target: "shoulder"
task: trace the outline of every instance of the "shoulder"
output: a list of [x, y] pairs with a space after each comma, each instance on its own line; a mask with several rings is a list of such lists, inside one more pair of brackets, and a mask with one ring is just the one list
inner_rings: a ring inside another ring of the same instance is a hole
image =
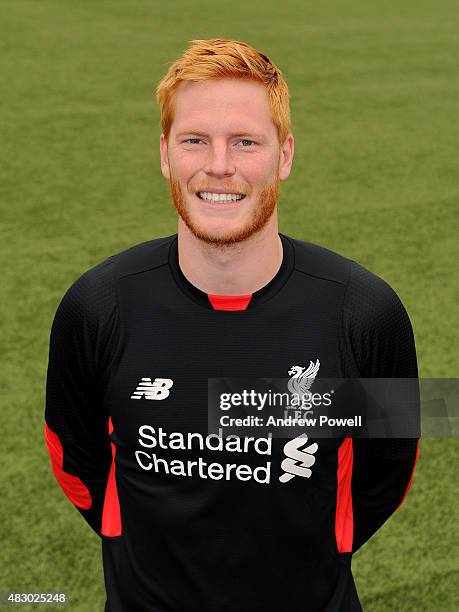
[[344, 303], [348, 309], [356, 308], [360, 311], [364, 310], [370, 315], [375, 309], [379, 311], [392, 308], [401, 304], [400, 300], [394, 289], [383, 278], [372, 272], [356, 261], [320, 245], [304, 241], [287, 236], [294, 247], [295, 255], [295, 269], [305, 274], [343, 285], [345, 298]]
[[294, 238], [289, 236], [285, 236], [293, 246], [294, 250], [295, 264], [295, 269], [303, 274], [346, 285], [349, 279], [350, 269], [352, 261], [344, 256], [323, 246]]
[[357, 262], [351, 261], [349, 280], [347, 285], [344, 303], [344, 316], [348, 318], [358, 318], [361, 325], [368, 326], [370, 331], [374, 325], [383, 330], [386, 325], [394, 324], [401, 319], [407, 319], [407, 313], [399, 296], [393, 287], [382, 277], [370, 271]]
[[170, 245], [176, 237], [176, 234], [170, 236], [146, 241], [132, 246], [111, 256], [84, 272], [77, 281], [95, 287], [105, 283], [116, 282], [117, 279], [130, 274], [135, 274], [146, 270], [150, 270], [168, 264], [168, 258]]
[[170, 244], [177, 235], [170, 236], [156, 239], [137, 244], [112, 255], [88, 269], [73, 281], [64, 294], [58, 307], [58, 313], [63, 313], [75, 319], [87, 318], [91, 320], [111, 318], [117, 307], [117, 284], [120, 278], [131, 274], [135, 274], [167, 264]]

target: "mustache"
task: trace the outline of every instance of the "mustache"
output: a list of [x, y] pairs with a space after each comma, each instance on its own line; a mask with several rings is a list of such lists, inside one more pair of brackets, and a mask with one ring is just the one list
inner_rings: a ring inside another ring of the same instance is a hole
[[212, 191], [215, 189], [222, 189], [231, 193], [242, 194], [250, 196], [253, 190], [248, 187], [240, 185], [236, 185], [229, 183], [222, 183], [217, 185], [209, 183], [202, 183], [198, 185], [192, 184], [189, 185], [190, 192], [194, 193], [199, 192]]

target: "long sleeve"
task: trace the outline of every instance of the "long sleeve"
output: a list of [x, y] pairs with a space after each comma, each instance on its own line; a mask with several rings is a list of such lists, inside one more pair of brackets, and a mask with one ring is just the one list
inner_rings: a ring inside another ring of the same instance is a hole
[[51, 328], [46, 386], [45, 438], [54, 474], [64, 493], [96, 533], [100, 534], [104, 499], [112, 458], [108, 426], [108, 416], [103, 406], [103, 389], [105, 374], [116, 337], [116, 310], [110, 277], [110, 259], [82, 275], [67, 291], [58, 306]]
[[[353, 262], [344, 310], [345, 331], [352, 353], [355, 371], [360, 378], [418, 378], [418, 373], [414, 338], [411, 323], [404, 307], [397, 295], [385, 281]], [[352, 552], [356, 551], [374, 534], [402, 503], [410, 486], [419, 450], [419, 439], [415, 438], [353, 438], [352, 485], [353, 523], [354, 527]]]

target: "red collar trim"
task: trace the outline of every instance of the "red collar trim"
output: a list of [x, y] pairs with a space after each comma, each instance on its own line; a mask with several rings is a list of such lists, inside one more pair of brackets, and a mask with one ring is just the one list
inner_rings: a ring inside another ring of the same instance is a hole
[[222, 310], [231, 311], [242, 310], [246, 310], [252, 296], [252, 293], [245, 295], [221, 295], [207, 294], [210, 302], [215, 310]]

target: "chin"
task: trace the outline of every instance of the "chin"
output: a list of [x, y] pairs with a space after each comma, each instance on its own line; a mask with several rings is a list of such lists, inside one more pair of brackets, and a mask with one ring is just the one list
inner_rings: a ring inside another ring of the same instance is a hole
[[235, 223], [212, 223], [200, 222], [194, 223], [189, 220], [184, 222], [193, 234], [199, 239], [211, 244], [233, 244], [239, 242], [247, 236], [247, 224]]
[[240, 222], [211, 223], [207, 222], [193, 222], [189, 217], [185, 219], [181, 218], [195, 237], [209, 244], [216, 246], [229, 246], [240, 243], [245, 241], [258, 232], [264, 227], [266, 223], [257, 223], [256, 220], [250, 219]]

